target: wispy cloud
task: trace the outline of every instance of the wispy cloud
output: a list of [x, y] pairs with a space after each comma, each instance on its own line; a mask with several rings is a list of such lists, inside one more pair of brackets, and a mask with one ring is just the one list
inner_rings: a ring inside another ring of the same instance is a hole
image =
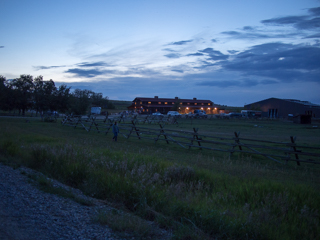
[[84, 62], [77, 64], [79, 67], [97, 67], [102, 66], [106, 66], [110, 65], [105, 62], [101, 61], [97, 62], [93, 62], [89, 63], [90, 62]]
[[44, 70], [58, 68], [66, 67], [66, 65], [62, 65], [60, 66], [33, 66], [33, 67], [36, 71], [40, 70]]
[[72, 68], [74, 69], [69, 69], [64, 73], [69, 73], [73, 74], [78, 77], [85, 78], [91, 78], [103, 75], [110, 71], [101, 70], [97, 69], [88, 69]]
[[263, 20], [260, 22], [264, 24], [277, 25], [291, 25], [296, 28], [300, 30], [306, 30], [304, 29], [313, 30], [317, 30], [317, 32], [320, 28], [320, 18], [316, 16], [320, 16], [320, 7], [316, 8], [312, 8], [308, 9], [309, 15], [299, 16], [289, 16], [274, 18]]
[[169, 45], [184, 45], [193, 41], [194, 40], [186, 40], [182, 41], [175, 42], [168, 44]]
[[179, 58], [182, 56], [180, 54], [176, 53], [172, 53], [164, 55], [165, 57], [170, 58]]

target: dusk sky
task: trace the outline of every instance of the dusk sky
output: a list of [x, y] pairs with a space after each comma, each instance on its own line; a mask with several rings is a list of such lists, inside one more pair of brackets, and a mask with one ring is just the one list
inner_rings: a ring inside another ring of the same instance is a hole
[[0, 74], [9, 79], [17, 78], [22, 74], [29, 74], [35, 77], [42, 75], [45, 80], [53, 79], [57, 86], [63, 83], [73, 88], [88, 89], [108, 97], [113, 100], [132, 100], [136, 97], [191, 98], [210, 100], [217, 104], [232, 106], [241, 106], [271, 97], [297, 99], [320, 104], [320, 0], [314, 0], [189, 0], [100, 0], [56, 0], [52, 1], [36, 0], [0, 0]]

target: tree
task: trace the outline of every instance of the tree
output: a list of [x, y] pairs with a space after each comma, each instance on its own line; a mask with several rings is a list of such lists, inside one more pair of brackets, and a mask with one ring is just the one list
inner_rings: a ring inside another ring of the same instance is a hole
[[54, 94], [54, 100], [56, 108], [59, 112], [66, 113], [68, 110], [70, 106], [71, 96], [70, 91], [70, 87], [68, 87], [64, 84], [62, 85], [60, 85], [58, 89], [57, 88]]
[[102, 93], [95, 93], [93, 91], [90, 97], [91, 101], [91, 105], [93, 106], [100, 107], [108, 109], [115, 109], [115, 108], [114, 104], [110, 101], [109, 100], [107, 96], [105, 97], [104, 98]]
[[71, 112], [77, 115], [79, 115], [86, 114], [89, 108], [91, 103], [90, 98], [92, 91], [88, 90], [75, 89], [73, 93], [71, 95], [71, 109], [70, 107]]
[[9, 110], [8, 105], [9, 89], [7, 86], [7, 82], [6, 78], [1, 75], [0, 76], [0, 109], [5, 110]]
[[51, 111], [57, 111], [57, 108], [54, 95], [56, 93], [57, 89], [53, 80], [51, 78], [49, 81], [45, 81], [44, 84], [44, 95], [45, 107]]
[[34, 79], [34, 92], [33, 96], [34, 100], [34, 107], [37, 113], [42, 111], [45, 110], [45, 104], [43, 100], [44, 91], [43, 88], [44, 83], [43, 78], [42, 76], [39, 76]]
[[25, 115], [25, 111], [31, 107], [33, 102], [32, 101], [34, 86], [33, 81], [33, 77], [30, 75], [20, 75], [20, 78], [14, 79], [12, 80], [11, 84], [13, 91], [13, 93], [16, 99], [16, 106], [19, 110], [19, 115], [22, 110], [22, 115]]

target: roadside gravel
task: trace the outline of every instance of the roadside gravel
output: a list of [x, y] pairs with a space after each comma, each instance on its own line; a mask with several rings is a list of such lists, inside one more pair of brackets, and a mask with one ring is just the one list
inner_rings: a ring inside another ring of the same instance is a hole
[[[40, 174], [30, 169], [24, 168], [14, 169], [0, 163], [0, 239], [3, 240], [66, 239], [137, 239], [129, 234], [120, 237], [118, 233], [112, 231], [108, 226], [97, 223], [94, 219], [99, 211], [111, 211], [113, 208], [96, 199], [92, 199], [82, 194], [79, 190], [71, 188], [53, 180], [53, 185], [64, 188], [81, 198], [92, 203], [92, 206], [86, 206], [76, 202], [71, 199], [48, 193], [41, 191], [33, 184], [27, 175], [34, 174]], [[168, 239], [168, 234], [164, 232], [162, 239]]]

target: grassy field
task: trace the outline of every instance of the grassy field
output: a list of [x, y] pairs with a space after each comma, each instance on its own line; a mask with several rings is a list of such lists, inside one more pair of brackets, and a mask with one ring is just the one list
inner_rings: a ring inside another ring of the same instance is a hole
[[[291, 163], [285, 165], [260, 157], [236, 154], [230, 158], [228, 154], [206, 150], [202, 151], [194, 149], [186, 150], [176, 145], [133, 138], [125, 139], [120, 135], [118, 142], [112, 142], [112, 135], [75, 129], [56, 123], [47, 123], [35, 118], [28, 121], [22, 118], [0, 118], [0, 161], [13, 166], [26, 165], [60, 181], [80, 189], [88, 195], [116, 203], [119, 208], [127, 210], [142, 218], [154, 221], [164, 228], [173, 230], [173, 239], [318, 239], [320, 234], [319, 220], [320, 202], [320, 169], [318, 165], [304, 164], [298, 165]], [[211, 119], [213, 120], [192, 120], [180, 121], [178, 125], [166, 126], [168, 128], [192, 131], [193, 127], [199, 128], [199, 132], [217, 136], [234, 136], [234, 132], [240, 132], [241, 136], [264, 140], [285, 141], [289, 142], [289, 136], [296, 136], [298, 144], [320, 147], [320, 129], [312, 128], [308, 125], [300, 125], [279, 121], [258, 121], [248, 120], [244, 121]], [[105, 219], [99, 212], [99, 219]], [[134, 231], [133, 225], [130, 230]]]

